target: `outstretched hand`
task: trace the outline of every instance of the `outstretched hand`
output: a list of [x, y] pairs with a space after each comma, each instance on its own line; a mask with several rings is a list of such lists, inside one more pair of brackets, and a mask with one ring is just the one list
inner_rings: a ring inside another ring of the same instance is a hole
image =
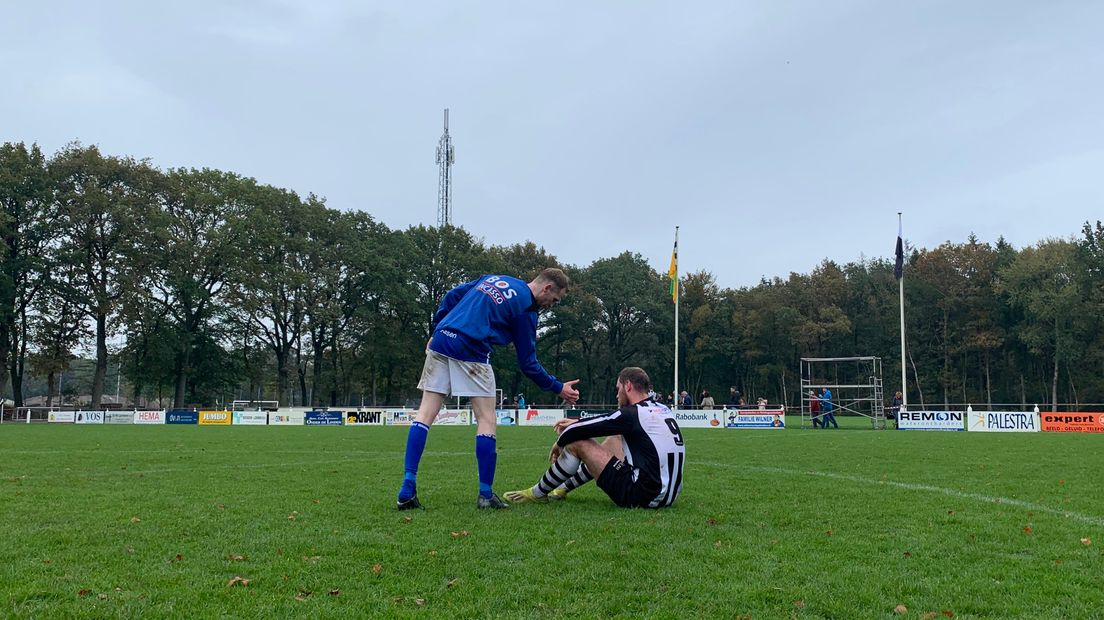
[[580, 394], [578, 390], [573, 386], [579, 382], [578, 378], [575, 380], [565, 382], [559, 394], [563, 400], [570, 404], [574, 404], [578, 401]]

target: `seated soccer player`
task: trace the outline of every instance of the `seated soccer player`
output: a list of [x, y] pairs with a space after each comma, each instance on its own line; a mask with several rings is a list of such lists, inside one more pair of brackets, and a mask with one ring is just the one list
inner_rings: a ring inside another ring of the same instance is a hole
[[[550, 453], [552, 464], [534, 487], [505, 493], [504, 498], [513, 503], [538, 502], [563, 499], [568, 492], [592, 479], [620, 507], [660, 508], [672, 505], [681, 492], [685, 459], [684, 439], [673, 414], [666, 406], [655, 402], [648, 395], [652, 387], [650, 379], [643, 369], [629, 366], [620, 372], [616, 384], [619, 409], [607, 415], [577, 420], [563, 420], [555, 425], [559, 436]], [[597, 436], [607, 438], [601, 445], [595, 440]]]

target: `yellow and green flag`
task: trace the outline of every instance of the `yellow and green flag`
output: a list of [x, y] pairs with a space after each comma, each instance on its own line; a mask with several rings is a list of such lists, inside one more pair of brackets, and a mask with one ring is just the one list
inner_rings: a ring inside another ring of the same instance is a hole
[[677, 304], [679, 291], [678, 280], [678, 268], [677, 264], [678, 246], [677, 232], [672, 255], [668, 275], [671, 281], [670, 284], [670, 292], [673, 302]]

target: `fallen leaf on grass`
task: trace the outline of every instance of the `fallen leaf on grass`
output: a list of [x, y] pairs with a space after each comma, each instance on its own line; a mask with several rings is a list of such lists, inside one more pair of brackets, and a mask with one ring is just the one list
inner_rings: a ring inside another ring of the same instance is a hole
[[903, 604], [899, 604], [893, 609], [894, 613], [899, 614], [905, 614], [908, 612], [908, 608], [904, 605]]
[[907, 550], [903, 552], [903, 556], [906, 558], [911, 558], [912, 556], [911, 552]]
[[714, 526], [718, 524], [718, 521], [714, 518], [710, 518], [706, 520], [706, 525], [710, 526]]
[[304, 556], [303, 559], [304, 561], [312, 563], [317, 563], [321, 558], [321, 556], [309, 556], [311, 557]]
[[429, 557], [430, 556], [433, 557], [437, 556], [437, 552], [436, 550], [432, 550], [428, 552]]
[[294, 598], [299, 601], [304, 601], [308, 598], [314, 593], [310, 591], [299, 590], [297, 594]]
[[217, 509], [221, 510], [225, 510], [226, 508], [227, 507], [223, 504], [220, 503], [216, 505]]
[[226, 585], [226, 587], [232, 587], [236, 585], [247, 586], [251, 583], [251, 579], [242, 578], [241, 576], [235, 576], [230, 579]]
[[97, 595], [100, 600], [106, 600], [108, 597], [109, 596], [105, 593], [101, 593]]
[[407, 524], [412, 522], [412, 518], [408, 516], [401, 518], [401, 523]]
[[338, 589], [332, 589], [327, 593], [331, 596], [336, 596], [340, 595], [340, 590]]
[[1059, 480], [1058, 483], [1059, 485], [1063, 485], [1065, 484], [1065, 480], [1063, 479], [1061, 480]]
[[184, 559], [182, 555], [183, 554], [176, 554], [172, 561], [175, 562], [179, 562], [183, 560]]
[[937, 615], [937, 613], [933, 611], [929, 611], [921, 615], [921, 620], [933, 620]]
[[42, 559], [42, 564], [46, 565], [50, 565], [52, 562], [52, 561], [48, 559], [44, 559], [43, 561]]
[[720, 540], [716, 540], [718, 541], [715, 541], [714, 546], [716, 548], [720, 548], [722, 547], [722, 543]]
[[1030, 535], [1034, 532], [1030, 526], [1024, 526], [1023, 528], [1023, 532], [1028, 535]]
[[287, 519], [291, 521], [295, 521], [297, 518], [299, 514], [297, 511], [294, 511], [288, 515]]
[[1060, 559], [1056, 559], [1055, 561], [1055, 565], [1060, 565], [1064, 562]]
[[234, 561], [246, 561], [248, 560], [247, 556], [242, 555], [230, 554], [228, 557], [229, 560]]
[[470, 535], [470, 532], [466, 530], [464, 530], [457, 532], [451, 532], [451, 538], [457, 538], [466, 537]]
[[415, 598], [414, 601], [417, 605], [421, 606], [425, 605], [426, 601], [422, 598]]
[[805, 607], [805, 602], [802, 600], [798, 600], [793, 602], [793, 606], [798, 609], [804, 609]]
[[318, 499], [313, 499], [312, 502], [314, 504], [320, 504], [320, 500]]
[[943, 616], [949, 618], [953, 618], [955, 615], [952, 611], [948, 610], [942, 610], [941, 612]]
[[283, 548], [278, 548], [277, 551], [277, 555], [281, 557], [284, 555], [284, 551]]
[[570, 545], [575, 544], [576, 541], [574, 540], [570, 540], [566, 542], [566, 545]]
[[1080, 539], [1081, 544], [1088, 546], [1092, 544], [1092, 540], [1090, 538], [1086, 537]]
[[373, 573], [377, 573], [381, 572], [382, 568], [383, 567], [379, 564], [377, 563], [373, 565], [372, 569]]
[[135, 516], [133, 516], [130, 520], [131, 523], [137, 523], [141, 522], [141, 519], [139, 517]]
[[91, 589], [82, 589], [78, 591], [78, 596], [82, 597], [86, 596], [91, 593]]
[[446, 588], [452, 588], [455, 583], [458, 579], [459, 578], [452, 578], [447, 581]]
[[826, 533], [827, 536], [830, 537], [833, 535], [833, 530], [827, 530]]

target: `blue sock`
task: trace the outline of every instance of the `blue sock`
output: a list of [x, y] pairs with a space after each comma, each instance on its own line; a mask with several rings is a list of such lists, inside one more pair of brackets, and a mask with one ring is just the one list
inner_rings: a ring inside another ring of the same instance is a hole
[[419, 422], [414, 421], [411, 426], [408, 436], [404, 462], [404, 479], [398, 495], [398, 501], [404, 501], [416, 495], [416, 476], [421, 457], [424, 451], [429, 430], [428, 426]]
[[492, 486], [496, 468], [497, 456], [495, 435], [489, 434], [477, 434], [475, 451], [478, 465], [479, 489], [480, 496], [488, 498], [492, 495]]

